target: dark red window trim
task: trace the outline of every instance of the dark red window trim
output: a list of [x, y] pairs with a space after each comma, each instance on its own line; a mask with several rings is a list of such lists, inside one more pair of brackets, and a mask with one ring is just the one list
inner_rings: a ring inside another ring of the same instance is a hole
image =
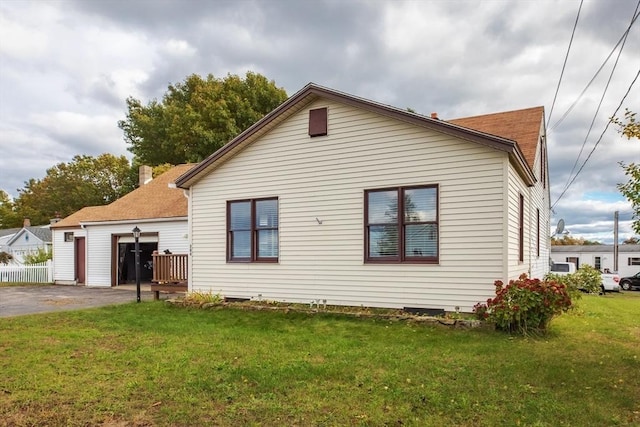
[[537, 218], [537, 238], [536, 245], [537, 253], [537, 257], [540, 257], [540, 210], [538, 209], [536, 210]]
[[[258, 232], [261, 230], [279, 230], [279, 222], [277, 227], [256, 227], [256, 202], [272, 200], [278, 202], [278, 198], [270, 198], [247, 199], [227, 201], [226, 217], [227, 241], [227, 262], [232, 263], [277, 263], [279, 260], [279, 255], [275, 257], [258, 257]], [[232, 253], [233, 243], [233, 233], [231, 229], [231, 205], [235, 203], [244, 203], [248, 202], [251, 204], [250, 211], [250, 216], [251, 228], [244, 231], [250, 231], [251, 238], [250, 243], [251, 250], [250, 257], [233, 257]]]
[[519, 251], [519, 261], [524, 263], [524, 197], [521, 193], [519, 196], [519, 235], [518, 239]]
[[[438, 183], [437, 184], [427, 185], [400, 187], [380, 188], [365, 190], [364, 205], [364, 253], [365, 263], [380, 264], [406, 263], [435, 264], [439, 264], [439, 187]], [[370, 226], [381, 225], [368, 223], [369, 213], [369, 194], [383, 191], [396, 191], [398, 203], [397, 223], [395, 224], [398, 228], [398, 255], [385, 257], [371, 257], [369, 253]], [[406, 190], [417, 189], [426, 189], [433, 188], [436, 190], [436, 220], [423, 222], [405, 222], [404, 217], [404, 195]], [[412, 224], [434, 224], [436, 227], [436, 257], [420, 256], [405, 256], [405, 233], [406, 225]]]

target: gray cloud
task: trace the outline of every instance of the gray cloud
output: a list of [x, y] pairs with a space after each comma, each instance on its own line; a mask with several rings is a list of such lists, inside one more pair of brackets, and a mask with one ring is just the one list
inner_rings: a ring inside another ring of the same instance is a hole
[[[77, 154], [128, 154], [117, 121], [126, 115], [125, 98], [131, 95], [145, 102], [163, 96], [168, 84], [180, 82], [189, 74], [243, 74], [248, 70], [260, 72], [292, 94], [310, 81], [363, 97], [428, 114], [435, 110], [444, 119], [543, 105], [548, 115], [577, 10], [578, 3], [544, 0], [532, 2], [293, 1], [208, 1], [132, 0], [93, 1], [72, 0], [56, 2], [5, 2], [0, 4], [0, 39], [9, 41], [0, 45], [0, 187], [13, 193], [27, 178], [44, 176], [46, 169]], [[611, 225], [613, 210], [630, 210], [614, 186], [625, 179], [617, 161], [640, 161], [640, 144], [631, 145], [610, 129], [576, 182], [556, 207], [554, 219], [564, 218], [574, 232], [601, 233]], [[635, 0], [620, 0], [614, 8], [607, 0], [584, 3], [569, 61], [550, 125], [554, 125], [580, 93], [628, 26], [636, 4]], [[559, 196], [578, 153], [611, 69], [611, 61], [564, 122], [548, 135], [553, 201]], [[582, 157], [588, 154], [640, 66], [640, 39], [637, 25], [630, 35]], [[625, 106], [640, 112], [640, 83], [636, 85]]]

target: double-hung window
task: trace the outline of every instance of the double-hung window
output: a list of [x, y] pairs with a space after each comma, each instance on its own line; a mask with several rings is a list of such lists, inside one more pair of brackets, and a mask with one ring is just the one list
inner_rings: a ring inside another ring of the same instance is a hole
[[279, 253], [278, 228], [278, 198], [258, 199], [234, 201], [227, 202], [227, 259], [231, 262], [277, 262]]
[[400, 262], [437, 263], [439, 255], [438, 185], [416, 187], [402, 187], [365, 191], [365, 262]]

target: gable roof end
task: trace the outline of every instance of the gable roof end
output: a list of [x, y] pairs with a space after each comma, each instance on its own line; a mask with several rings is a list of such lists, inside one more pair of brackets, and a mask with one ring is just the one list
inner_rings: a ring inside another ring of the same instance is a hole
[[317, 85], [313, 83], [309, 83], [303, 88], [242, 133], [181, 176], [175, 182], [177, 187], [188, 188], [196, 183], [223, 162], [235, 155], [262, 135], [316, 99], [323, 98], [348, 105], [439, 132], [472, 142], [488, 146], [509, 153], [510, 158], [517, 166], [518, 171], [528, 185], [533, 185], [536, 181], [532, 168], [527, 162], [521, 150], [516, 141], [502, 135], [484, 131], [459, 123], [449, 122], [421, 115]]

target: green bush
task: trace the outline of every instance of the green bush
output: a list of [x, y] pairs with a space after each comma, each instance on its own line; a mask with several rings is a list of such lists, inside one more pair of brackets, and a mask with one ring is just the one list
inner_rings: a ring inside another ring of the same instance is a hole
[[589, 265], [582, 265], [575, 274], [579, 289], [583, 290], [590, 293], [598, 293], [601, 291], [602, 279], [600, 271]]
[[52, 252], [49, 250], [44, 248], [40, 248], [27, 254], [24, 257], [23, 263], [29, 265], [42, 263], [52, 259]]
[[579, 298], [582, 292], [594, 293], [598, 294], [601, 290], [602, 279], [600, 271], [589, 265], [582, 265], [576, 273], [566, 275], [548, 274], [545, 276], [545, 280], [553, 280], [557, 282], [562, 283], [567, 287], [572, 298]]
[[508, 285], [504, 286], [503, 282], [498, 280], [495, 282], [496, 296], [485, 303], [479, 303], [475, 305], [473, 310], [479, 319], [493, 322], [497, 329], [513, 333], [519, 333], [523, 335], [534, 333], [544, 333], [553, 317], [569, 309], [572, 304], [571, 298], [565, 284], [552, 280], [529, 279], [527, 274], [523, 274], [516, 280], [511, 280]]

